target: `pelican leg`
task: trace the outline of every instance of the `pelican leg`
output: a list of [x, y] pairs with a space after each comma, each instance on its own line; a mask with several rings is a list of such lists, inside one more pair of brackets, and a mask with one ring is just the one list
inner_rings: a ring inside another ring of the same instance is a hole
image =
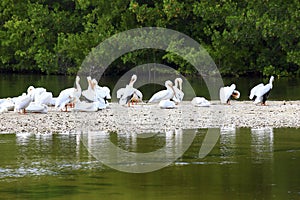
[[26, 110], [24, 109], [22, 109], [17, 113], [22, 114], [26, 114]]
[[64, 112], [68, 112], [67, 109], [67, 105], [68, 107], [67, 103], [65, 106], [65, 110], [61, 110]]
[[230, 100], [228, 100], [227, 103], [227, 105], [231, 105]]

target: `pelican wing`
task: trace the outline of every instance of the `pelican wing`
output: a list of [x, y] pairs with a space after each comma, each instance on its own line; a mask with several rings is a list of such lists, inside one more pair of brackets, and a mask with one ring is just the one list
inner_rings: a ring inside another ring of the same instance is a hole
[[203, 97], [194, 97], [191, 102], [192, 105], [199, 107], [208, 107], [210, 106], [210, 102]]
[[42, 113], [47, 113], [48, 111], [48, 107], [46, 105], [35, 102], [31, 102], [27, 108], [26, 107], [27, 112]]
[[55, 106], [57, 108], [63, 109], [65, 105], [71, 101], [72, 96], [74, 96], [74, 90], [76, 89], [72, 88], [68, 88], [70, 89], [63, 90], [56, 99]]
[[[269, 84], [266, 85], [262, 87], [259, 87], [256, 91], [256, 93], [255, 93], [258, 98], [262, 98], [263, 96], [264, 95], [269, 92], [272, 88], [273, 87]], [[256, 100], [255, 102], [257, 102]], [[259, 102], [261, 102], [260, 100]]]
[[15, 103], [10, 99], [3, 99], [3, 100], [0, 105], [2, 108], [5, 108], [9, 111], [13, 111], [15, 106]]
[[38, 97], [39, 96], [43, 93], [46, 92], [46, 89], [41, 87], [39, 88], [35, 88], [28, 93], [31, 97], [33, 101], [37, 101], [36, 100]]
[[15, 103], [15, 109], [18, 111], [22, 109], [25, 109], [30, 104], [31, 100], [31, 96], [29, 95], [24, 95], [26, 96], [22, 96], [19, 98], [18, 99]]
[[117, 90], [117, 98], [119, 99], [124, 95], [125, 89], [126, 88], [121, 88]]
[[138, 100], [141, 101], [142, 101], [143, 97], [143, 95], [141, 91], [137, 89], [133, 89], [136, 91], [134, 91], [134, 95], [133, 98]]
[[106, 99], [111, 99], [110, 89], [108, 87], [104, 86], [103, 88], [102, 86], [102, 90], [104, 90], [106, 94], [106, 97], [105, 95]]
[[251, 100], [255, 97], [253, 96], [257, 96], [257, 94], [256, 94], [259, 88], [263, 87], [265, 85], [262, 83], [257, 85], [251, 89], [249, 99], [251, 99]]
[[224, 87], [220, 88], [220, 92], [219, 94], [221, 103], [227, 103], [228, 100], [232, 94], [234, 90], [234, 88], [226, 86], [227, 87]]
[[40, 104], [50, 105], [52, 101], [53, 96], [51, 92], [44, 92], [40, 94], [35, 97], [35, 102], [39, 103]]
[[168, 90], [162, 90], [158, 92], [153, 95], [148, 102], [150, 103], [154, 103], [159, 102], [162, 100], [164, 100], [171, 99], [173, 96], [172, 92], [171, 92]]
[[96, 94], [96, 98], [98, 99], [99, 98], [105, 99], [104, 98], [109, 95], [110, 96], [108, 93], [107, 89], [102, 88], [104, 87], [97, 86], [95, 90]]
[[175, 108], [175, 103], [173, 101], [167, 100], [163, 100], [159, 102], [159, 107], [161, 108], [168, 109]]
[[75, 105], [74, 109], [75, 111], [88, 112], [94, 112], [98, 110], [97, 104], [94, 103], [96, 102], [93, 102], [91, 103], [78, 101]]
[[89, 90], [84, 90], [82, 93], [82, 94], [87, 100], [91, 101], [95, 101], [96, 99], [96, 93], [92, 90], [87, 89]]
[[124, 90], [124, 93], [120, 99], [119, 102], [121, 105], [125, 105], [126, 104], [132, 99], [136, 89], [129, 85], [128, 84]]

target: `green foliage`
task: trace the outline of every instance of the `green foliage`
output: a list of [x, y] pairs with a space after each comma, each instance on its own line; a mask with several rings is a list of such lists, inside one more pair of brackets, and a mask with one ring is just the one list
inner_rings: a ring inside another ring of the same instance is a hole
[[[94, 48], [101, 42], [116, 33], [139, 27], [155, 26], [169, 28], [184, 33], [199, 42], [211, 55], [222, 74], [235, 76], [253, 74], [287, 76], [300, 74], [300, 29], [299, 25], [300, 17], [300, 2], [295, 0], [290, 1], [278, 0], [269, 1], [207, 0], [196, 1], [192, 0], [115, 0], [111, 1], [97, 0], [2, 0], [0, 4], [0, 21], [1, 25], [0, 32], [0, 70], [19, 71], [33, 71], [45, 73], [70, 74], [76, 73], [85, 57]], [[163, 52], [155, 50], [144, 50], [128, 53], [114, 63], [115, 72], [126, 71], [126, 67], [138, 65], [154, 61], [172, 66], [180, 72], [186, 74], [195, 74], [195, 70], [192, 65], [172, 52]], [[173, 43], [180, 44], [180, 40]]]

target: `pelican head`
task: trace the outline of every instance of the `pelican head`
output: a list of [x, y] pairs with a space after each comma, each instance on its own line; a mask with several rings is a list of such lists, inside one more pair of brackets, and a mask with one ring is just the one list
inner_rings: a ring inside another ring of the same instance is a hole
[[35, 88], [33, 86], [29, 86], [27, 90], [27, 94], [31, 93]]
[[274, 76], [271, 76], [269, 82], [270, 83], [272, 83], [274, 80]]
[[168, 79], [165, 83], [165, 87], [169, 88], [169, 87], [173, 88], [173, 83], [169, 80]]
[[232, 94], [232, 97], [236, 99], [238, 99], [240, 96], [240, 92], [236, 90], [234, 90]]
[[130, 82], [132, 85], [136, 82], [137, 78], [137, 75], [133, 74], [131, 78]]
[[182, 85], [183, 81], [182, 78], [176, 78], [174, 82], [176, 84], [173, 86], [178, 88], [179, 85], [179, 88], [182, 92]]
[[96, 79], [92, 79], [91, 82], [91, 86], [93, 90], [98, 84], [97, 80]]

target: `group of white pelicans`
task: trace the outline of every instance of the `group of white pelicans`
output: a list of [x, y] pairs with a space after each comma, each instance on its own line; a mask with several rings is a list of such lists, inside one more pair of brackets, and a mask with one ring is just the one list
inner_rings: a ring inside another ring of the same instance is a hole
[[[111, 99], [110, 90], [108, 87], [103, 87], [99, 86], [97, 80], [87, 77], [88, 87], [87, 89], [82, 91], [81, 87], [79, 83], [80, 77], [76, 76], [75, 87], [65, 89], [61, 91], [58, 97], [53, 97], [52, 93], [41, 87], [36, 88], [32, 86], [28, 86], [27, 93], [23, 93], [21, 96], [10, 98], [0, 99], [0, 113], [11, 111], [22, 113], [28, 112], [39, 113], [48, 113], [48, 106], [54, 106], [59, 111], [67, 111], [68, 107], [71, 107], [73, 111], [93, 112], [107, 108], [109, 105], [108, 99]], [[182, 87], [182, 78], [176, 78], [174, 84], [169, 80], [165, 81], [165, 85], [166, 89], [159, 91], [152, 96], [146, 103], [158, 104], [160, 108], [174, 108], [183, 100], [184, 94]], [[136, 75], [132, 75], [130, 82], [124, 88], [120, 88], [117, 92], [117, 97], [119, 100], [119, 104], [125, 106], [130, 106], [130, 104], [136, 104], [143, 101], [143, 96], [142, 92], [134, 87], [137, 77]], [[265, 85], [262, 83], [251, 89], [249, 98], [256, 104], [260, 103], [264, 106], [273, 85], [274, 77], [271, 76], [269, 83]], [[238, 99], [240, 96], [240, 92], [236, 90], [236, 84], [220, 88], [220, 100], [222, 104], [230, 104], [230, 99], [233, 98]], [[210, 102], [203, 97], [194, 97], [191, 102], [192, 105], [202, 107], [210, 107]]]

